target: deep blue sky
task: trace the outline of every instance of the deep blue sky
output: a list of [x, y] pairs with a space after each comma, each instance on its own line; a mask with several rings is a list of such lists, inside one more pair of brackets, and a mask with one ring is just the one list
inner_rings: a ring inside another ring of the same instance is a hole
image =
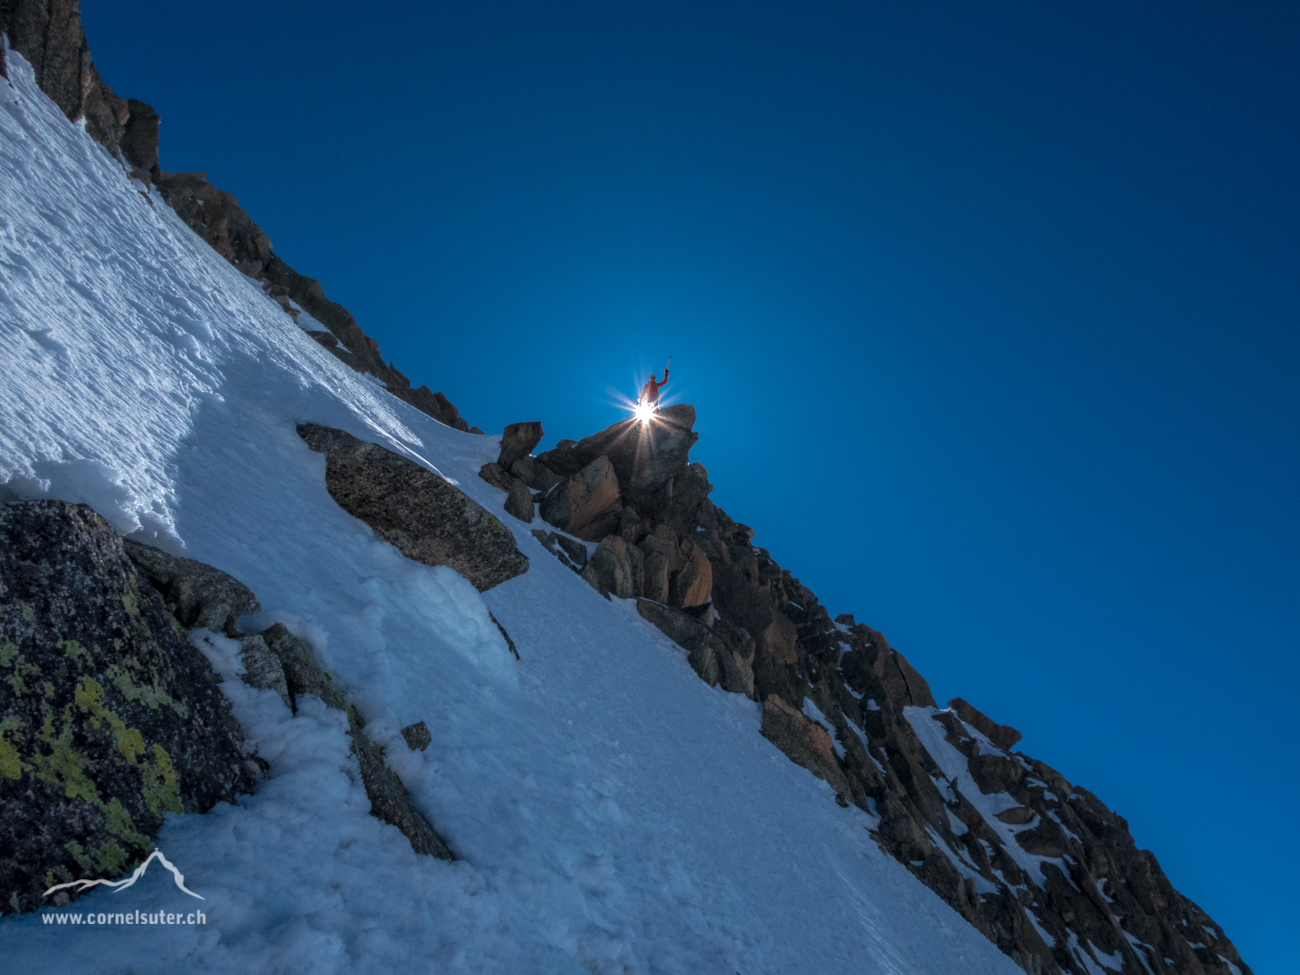
[[693, 403], [715, 498], [835, 613], [853, 611], [910, 656], [942, 700], [959, 695], [1025, 733], [1024, 747], [1121, 812], [1176, 885], [1216, 918], [1260, 975], [1294, 966], [1297, 770], [1300, 430], [1300, 6], [1279, 2], [559, 3], [197, 2], [82, 0], [93, 56], [108, 83], [162, 113], [162, 168], [203, 171], [239, 198], [293, 266], [318, 279], [413, 380], [445, 391], [471, 422], [491, 431], [517, 419], [543, 419], [548, 440], [586, 435], [619, 418], [614, 403], [673, 355], [672, 398]]

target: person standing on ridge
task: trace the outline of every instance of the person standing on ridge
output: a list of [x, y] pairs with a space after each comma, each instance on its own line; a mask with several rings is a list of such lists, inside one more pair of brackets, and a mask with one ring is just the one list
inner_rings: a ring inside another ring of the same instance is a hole
[[659, 390], [669, 381], [669, 370], [666, 366], [663, 381], [657, 382], [656, 377], [653, 373], [641, 391], [640, 401], [643, 406], [648, 406], [657, 413], [660, 395]]

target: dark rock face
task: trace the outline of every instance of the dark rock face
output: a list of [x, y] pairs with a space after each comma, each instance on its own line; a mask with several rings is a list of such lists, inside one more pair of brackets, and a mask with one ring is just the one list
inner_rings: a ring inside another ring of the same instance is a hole
[[7, 838], [0, 850], [0, 912], [29, 912], [51, 902], [41, 897], [47, 887], [78, 879], [120, 877], [148, 856], [165, 812], [203, 812], [254, 787], [257, 769], [241, 754], [242, 735], [209, 663], [187, 640], [153, 588], [139, 576], [115, 532], [89, 506], [53, 501], [30, 501], [0, 505], [0, 832]]
[[128, 116], [120, 144], [122, 156], [125, 162], [132, 167], [133, 175], [147, 183], [158, 183], [162, 177], [159, 165], [159, 140], [160, 117], [151, 105], [134, 99], [127, 99]]
[[483, 480], [502, 491], [510, 492], [514, 479], [505, 470], [495, 463], [490, 463], [482, 466], [479, 472], [479, 477]]
[[[272, 258], [271, 241], [241, 207], [234, 195], [218, 189], [206, 180], [206, 172], [173, 173], [161, 171], [157, 184], [165, 202], [206, 242], [224, 258], [244, 273], [258, 279], [264, 278]], [[157, 147], [149, 147], [152, 155]]]
[[957, 717], [987, 737], [994, 746], [1004, 751], [1010, 751], [1022, 738], [1021, 733], [1013, 728], [995, 723], [967, 702], [960, 698], [954, 698], [948, 702], [947, 708], [956, 713]]
[[8, 35], [12, 49], [21, 54], [33, 67], [38, 85], [71, 121], [79, 120], [85, 113], [86, 101], [99, 79], [91, 63], [89, 49], [80, 20], [80, 10], [78, 0], [6, 0], [0, 7], [0, 30]]
[[327, 456], [326, 485], [331, 496], [342, 508], [370, 526], [378, 536], [394, 545], [407, 557], [431, 566], [451, 566], [482, 592], [528, 570], [528, 558], [519, 552], [511, 531], [495, 517], [447, 481], [423, 467], [380, 446], [360, 440], [343, 431], [305, 423], [297, 431], [312, 449]]
[[587, 541], [598, 541], [617, 529], [619, 514], [623, 507], [620, 494], [620, 483], [608, 458], [601, 455], [576, 471], [547, 495], [541, 503], [539, 512], [543, 520], [559, 529]]
[[516, 478], [513, 482], [504, 505], [505, 512], [526, 523], [532, 523], [534, 516], [534, 504], [531, 492], [523, 481]]
[[408, 839], [415, 853], [446, 860], [456, 859], [449, 847], [414, 803], [400, 778], [386, 765], [382, 748], [367, 736], [353, 717], [350, 733], [366, 791], [372, 805], [371, 814], [383, 821], [398, 828]]
[[131, 539], [123, 539], [124, 549], [140, 573], [162, 593], [167, 607], [184, 627], [201, 627], [233, 636], [238, 635], [236, 617], [260, 613], [261, 605], [249, 589], [228, 574], [195, 560], [172, 556], [159, 549]]
[[[0, 6], [0, 30], [8, 35], [12, 48], [33, 66], [37, 83], [72, 122], [85, 118], [88, 134], [115, 156], [129, 116], [127, 104], [102, 81], [90, 58], [90, 53], [80, 21], [80, 9], [76, 0], [5, 0]], [[0, 54], [0, 76], [7, 77], [3, 58]]]
[[752, 698], [754, 694], [754, 677], [748, 661], [705, 623], [683, 611], [647, 598], [638, 598], [637, 613], [688, 652], [688, 661], [699, 676], [712, 687], [720, 685], [728, 692], [739, 693]]
[[505, 470], [510, 470], [515, 462], [530, 456], [532, 451], [542, 439], [544, 433], [541, 421], [527, 421], [506, 425], [501, 440], [501, 450], [497, 463]]
[[524, 481], [529, 487], [544, 494], [564, 480], [535, 458], [526, 456], [514, 461], [510, 468], [510, 473]]

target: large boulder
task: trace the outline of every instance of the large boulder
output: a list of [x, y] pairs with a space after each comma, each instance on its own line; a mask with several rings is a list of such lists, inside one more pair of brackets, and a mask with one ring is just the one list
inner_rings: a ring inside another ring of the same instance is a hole
[[534, 516], [534, 504], [532, 494], [528, 487], [522, 480], [515, 478], [512, 483], [508, 496], [504, 504], [505, 511], [525, 523], [532, 523]]
[[621, 509], [620, 483], [608, 458], [599, 455], [587, 465], [569, 476], [566, 481], [554, 488], [541, 502], [539, 511], [543, 520], [561, 530], [587, 541], [597, 541], [616, 530]]
[[954, 698], [948, 702], [948, 708], [953, 710], [961, 720], [984, 735], [996, 747], [1007, 752], [1022, 739], [1022, 734], [1014, 728], [994, 722], [977, 709], [961, 698]]
[[326, 486], [331, 496], [345, 510], [370, 526], [377, 536], [393, 544], [404, 556], [431, 566], [446, 565], [460, 573], [482, 592], [528, 570], [528, 559], [518, 549], [512, 532], [497, 518], [437, 474], [378, 445], [360, 440], [343, 431], [314, 424], [302, 424], [296, 429], [310, 448], [326, 455]]
[[509, 492], [515, 479], [496, 463], [487, 463], [480, 468], [479, 477], [488, 483], [502, 491]]
[[113, 529], [88, 506], [48, 500], [0, 504], [0, 835], [0, 913], [27, 912], [67, 897], [42, 898], [46, 888], [77, 879], [118, 878], [147, 858], [166, 812], [203, 812], [255, 787], [257, 767], [241, 753], [242, 735], [208, 661], [190, 644], [152, 586], [140, 576]]
[[159, 549], [131, 539], [123, 539], [124, 549], [140, 573], [162, 593], [167, 608], [184, 628], [201, 627], [233, 636], [238, 634], [237, 617], [261, 612], [261, 604], [248, 588], [230, 575], [196, 560], [173, 556]]
[[641, 560], [640, 552], [619, 536], [607, 536], [599, 544], [581, 574], [588, 583], [600, 591], [621, 598], [631, 598], [639, 592], [638, 566]]
[[524, 481], [532, 489], [543, 492], [548, 492], [558, 484], [562, 482], [564, 478], [556, 474], [535, 458], [530, 456], [526, 456], [514, 461], [510, 468], [510, 473]]
[[544, 433], [541, 421], [526, 421], [506, 425], [501, 440], [501, 448], [497, 463], [508, 472], [515, 462], [531, 455], [532, 450], [542, 439]]
[[700, 548], [692, 544], [684, 543], [682, 547], [684, 551], [684, 565], [674, 576], [672, 582], [672, 601], [674, 605], [685, 608], [700, 606], [710, 601], [712, 590], [712, 569], [708, 558]]

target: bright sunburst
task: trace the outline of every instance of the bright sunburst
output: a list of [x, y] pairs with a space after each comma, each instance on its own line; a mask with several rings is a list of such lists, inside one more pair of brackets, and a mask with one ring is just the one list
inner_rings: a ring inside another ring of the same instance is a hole
[[634, 410], [634, 418], [643, 425], [648, 425], [655, 413], [653, 406], [648, 403], [639, 403]]

